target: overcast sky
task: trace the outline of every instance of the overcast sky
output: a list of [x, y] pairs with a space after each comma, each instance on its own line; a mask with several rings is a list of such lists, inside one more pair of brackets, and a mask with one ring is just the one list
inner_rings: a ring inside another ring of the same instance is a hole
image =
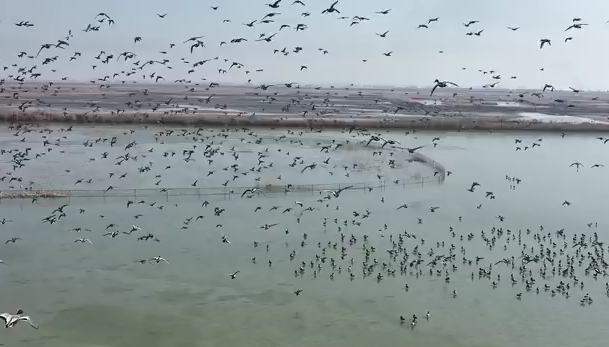
[[[181, 79], [244, 83], [251, 78], [253, 84], [284, 82], [321, 85], [370, 85], [429, 86], [436, 79], [453, 81], [464, 87], [479, 87], [497, 81], [477, 70], [495, 70], [501, 77], [499, 88], [538, 88], [547, 82], [560, 88], [609, 89], [609, 24], [609, 0], [570, 1], [552, 0], [435, 0], [415, 1], [393, 0], [341, 0], [336, 7], [342, 13], [320, 14], [334, 1], [320, 0], [301, 0], [307, 5], [292, 4], [293, 0], [283, 0], [277, 10], [265, 5], [271, 0], [107, 0], [99, 1], [77, 0], [20, 0], [2, 2], [0, 13], [0, 66], [10, 68], [0, 72], [0, 79], [17, 72], [12, 64], [30, 69], [34, 64], [44, 80], [67, 78], [84, 81], [131, 70], [135, 61], [169, 59], [168, 65], [149, 65], [133, 75], [117, 77], [114, 82], [141, 78], [154, 72], [170, 82]], [[66, 50], [55, 48], [43, 51], [37, 59], [17, 58], [20, 51], [34, 56], [42, 44], [64, 39], [71, 28], [73, 35]], [[190, 45], [181, 43], [190, 37], [203, 35], [206, 48], [197, 48], [190, 54]], [[271, 24], [257, 24], [250, 28], [242, 24], [263, 18], [269, 12], [280, 12]], [[116, 22], [113, 26], [95, 21], [95, 15], [104, 11]], [[580, 17], [587, 26], [565, 32], [574, 17]], [[187, 74], [194, 62], [216, 57], [220, 59], [198, 67], [194, 73]], [[136, 53], [136, 59], [117, 62], [116, 57], [125, 50]], [[115, 56], [107, 65], [94, 58], [102, 51]], [[261, 33], [277, 34], [271, 42], [255, 41]], [[539, 49], [539, 41], [543, 38], [552, 39], [552, 45]], [[351, 27], [353, 15], [370, 18]], [[434, 17], [440, 17], [426, 29], [416, 27]], [[98, 32], [82, 32], [89, 24], [101, 26]], [[60, 56], [55, 62], [42, 66], [44, 58]], [[29, 21], [34, 27], [16, 27], [19, 21]], [[480, 36], [466, 36], [467, 32], [485, 29]], [[300, 23], [308, 25], [306, 30], [297, 32], [293, 29]], [[247, 42], [230, 44], [230, 39], [245, 37]], [[292, 53], [286, 56], [272, 51], [285, 48]], [[481, 21], [467, 28], [461, 23], [471, 20]], [[245, 67], [228, 69], [232, 62], [242, 63]], [[75, 61], [69, 61], [74, 52], [83, 53]], [[374, 12], [392, 9], [386, 16]], [[375, 35], [389, 30], [385, 39]], [[507, 26], [520, 27], [519, 31], [509, 31]], [[303, 48], [298, 54], [292, 52], [296, 46]], [[134, 43], [135, 36], [141, 36], [142, 42]], [[289, 24], [291, 28], [278, 29], [283, 24]], [[563, 42], [568, 35], [574, 38], [567, 43]], [[219, 74], [218, 69], [228, 70], [227, 74]], [[393, 55], [386, 57], [382, 53], [391, 51]], [[311, 16], [303, 17], [302, 12], [309, 12]], [[325, 56], [318, 48], [328, 50]], [[163, 20], [156, 15], [165, 13]], [[302, 64], [309, 69], [300, 71]]]

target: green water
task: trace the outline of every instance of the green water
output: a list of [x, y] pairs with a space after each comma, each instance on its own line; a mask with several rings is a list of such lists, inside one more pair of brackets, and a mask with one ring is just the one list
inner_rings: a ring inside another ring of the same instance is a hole
[[[588, 169], [593, 163], [603, 163], [608, 148], [592, 136], [519, 135], [528, 145], [543, 136], [541, 146], [525, 152], [515, 152], [514, 134], [419, 134], [406, 136], [393, 133], [384, 135], [399, 140], [406, 146], [427, 145], [421, 151], [453, 172], [442, 185], [388, 185], [382, 190], [344, 192], [339, 198], [319, 204], [320, 193], [296, 193], [248, 198], [198, 197], [141, 198], [147, 202], [126, 207], [126, 198], [70, 199], [65, 218], [54, 224], [41, 224], [41, 219], [68, 200], [0, 201], [0, 216], [13, 221], [0, 226], [0, 232], [6, 239], [17, 236], [23, 240], [0, 246], [0, 257], [8, 266], [0, 266], [1, 311], [24, 310], [41, 328], [36, 331], [23, 324], [2, 331], [0, 342], [8, 346], [340, 346], [541, 346], [598, 346], [608, 337], [604, 327], [606, 300], [603, 276], [596, 281], [576, 268], [577, 277], [586, 283], [582, 291], [570, 279], [539, 277], [537, 264], [529, 264], [541, 293], [526, 292], [517, 270], [497, 264], [492, 275], [501, 274], [502, 280], [494, 290], [489, 280], [477, 278], [478, 269], [509, 256], [520, 256], [522, 248], [517, 237], [503, 235], [491, 251], [479, 237], [483, 229], [488, 237], [493, 226], [511, 230], [514, 236], [522, 229], [522, 244], [538, 249], [534, 236], [543, 224], [542, 236], [564, 227], [569, 245], [574, 234], [598, 232], [600, 240], [607, 241], [605, 229], [609, 223], [606, 210], [609, 187], [603, 185], [606, 169]], [[216, 186], [233, 176], [221, 169], [235, 162], [229, 155], [215, 157], [211, 165], [197, 152], [195, 162], [180, 162], [181, 152], [172, 159], [161, 157], [162, 151], [193, 147], [190, 139], [174, 136], [156, 145], [151, 132], [140, 131], [118, 139], [122, 147], [134, 138], [140, 145], [130, 153], [141, 158], [118, 169], [111, 161], [87, 161], [108, 149], [111, 158], [125, 152], [123, 147], [112, 150], [106, 144], [84, 149], [79, 142], [99, 136], [121, 135], [125, 129], [90, 128], [73, 131], [58, 150], [21, 168], [17, 174], [46, 188], [70, 189], [78, 178], [94, 178], [88, 189], [102, 189], [109, 185], [139, 188], [153, 187], [155, 174], [161, 173], [166, 187], [185, 187], [198, 178], [206, 185]], [[429, 169], [405, 164], [394, 170], [386, 168], [389, 151], [373, 158], [371, 149], [337, 150], [328, 154], [320, 153], [316, 143], [349, 138], [347, 134], [331, 133], [297, 136], [303, 143], [273, 142], [279, 133], [259, 131], [259, 136], [272, 140], [258, 145], [238, 140], [253, 138], [243, 132], [226, 140], [209, 138], [226, 150], [234, 145], [242, 152], [238, 164], [246, 168], [255, 165], [256, 153], [268, 147], [273, 167], [237, 179], [233, 186], [251, 186], [256, 175], [273, 184], [279, 174], [286, 183], [358, 182], [375, 181], [377, 172], [384, 174], [388, 181], [415, 174], [426, 176]], [[404, 241], [409, 254], [417, 244], [424, 260], [419, 277], [414, 269], [401, 276], [398, 263], [389, 260], [390, 238], [406, 231], [418, 237]], [[433, 247], [436, 254], [447, 254], [451, 244], [455, 245], [457, 271], [449, 269], [451, 281], [446, 283], [443, 276], [428, 276], [428, 251]], [[370, 257], [398, 271], [377, 283], [376, 274], [383, 271], [380, 264], [370, 277], [362, 278], [363, 234], [369, 235], [368, 246], [377, 247]], [[3, 148], [33, 147], [32, 152], [42, 151], [38, 133], [29, 133], [24, 144], [10, 134], [0, 139]], [[289, 167], [293, 156], [320, 163], [329, 156], [338, 165], [300, 174], [303, 165]], [[542, 291], [544, 283], [553, 287], [561, 280], [571, 283], [571, 298]], [[111, 222], [119, 226], [110, 230], [129, 231], [133, 223], [143, 230], [111, 238], [103, 235]], [[315, 278], [309, 265], [325, 246], [327, 259]], [[399, 323], [399, 315], [409, 318], [415, 313], [420, 321], [414, 329]], [[463, 265], [460, 247], [465, 247], [465, 258], [485, 257], [478, 266]], [[160, 255], [170, 263], [138, 264], [133, 261]], [[140, 176], [136, 169], [152, 160], [153, 171]], [[130, 172], [126, 179], [108, 178], [109, 171]], [[595, 303], [580, 308], [579, 301], [588, 292]], [[505, 176], [519, 177], [523, 181], [512, 190]], [[346, 258], [342, 259], [339, 226], [345, 236]], [[153, 233], [160, 241], [137, 241], [138, 236]], [[587, 165], [579, 172], [568, 166], [576, 160]], [[475, 194], [466, 191], [474, 180], [482, 185]], [[355, 279], [349, 280], [347, 268], [352, 257]], [[316, 209], [301, 214], [301, 209], [294, 201]], [[303, 275], [294, 276], [303, 260], [307, 264]], [[89, 237], [94, 244], [72, 242], [79, 237]], [[443, 137], [436, 148], [429, 143], [435, 136]], [[357, 170], [340, 168], [355, 162], [361, 165]], [[219, 217], [213, 214], [214, 207], [227, 209]], [[497, 199], [484, 199], [485, 191], [492, 191]], [[509, 282], [510, 272], [519, 280], [513, 287]], [[279, 224], [267, 231], [258, 226], [274, 223]], [[221, 243], [221, 233], [230, 238], [231, 244]], [[352, 233], [358, 240], [354, 246], [348, 244]], [[240, 270], [234, 281], [225, 275]], [[217, 171], [208, 180], [204, 177], [212, 168]], [[336, 269], [329, 268], [330, 257], [336, 261]], [[412, 207], [395, 211], [404, 202]], [[429, 211], [430, 206], [441, 206], [434, 214]], [[565, 199], [572, 202], [572, 206], [560, 206]], [[185, 230], [183, 221], [194, 216]], [[425, 311], [432, 313], [428, 322], [424, 319]], [[303, 232], [309, 235], [302, 248]], [[82, 233], [68, 230], [82, 226]], [[435, 243], [444, 241], [446, 246], [437, 248]], [[289, 255], [295, 249], [296, 255], [292, 262]], [[524, 293], [520, 302], [515, 293]], [[327, 246], [337, 242], [337, 250]], [[304, 289], [298, 297], [292, 292]], [[495, 216], [506, 216], [502, 223]], [[465, 235], [475, 234], [470, 242]]]

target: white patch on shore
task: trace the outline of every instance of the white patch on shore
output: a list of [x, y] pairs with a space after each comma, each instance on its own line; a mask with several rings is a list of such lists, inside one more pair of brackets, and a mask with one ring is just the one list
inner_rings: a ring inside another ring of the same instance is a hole
[[440, 100], [426, 99], [408, 99], [405, 101], [409, 102], [418, 103], [422, 104], [426, 106], [437, 106], [444, 105], [444, 102]]
[[590, 118], [564, 115], [549, 115], [538, 113], [521, 112], [523, 113], [517, 113], [522, 117], [519, 119], [536, 120], [543, 123], [551, 123], [574, 124], [609, 124], [609, 122], [595, 120]]
[[529, 104], [518, 102], [511, 101], [507, 102], [503, 101], [498, 101], [497, 103], [496, 101], [496, 106], [501, 107], [531, 107], [531, 105]]

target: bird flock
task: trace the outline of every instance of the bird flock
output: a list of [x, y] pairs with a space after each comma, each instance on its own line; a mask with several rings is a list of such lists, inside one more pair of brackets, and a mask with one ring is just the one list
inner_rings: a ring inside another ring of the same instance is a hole
[[[575, 297], [580, 306], [590, 306], [599, 295], [609, 297], [609, 280], [603, 292], [588, 293], [584, 284], [606, 278], [609, 265], [605, 257], [609, 249], [597, 231], [602, 225], [593, 221], [577, 231], [547, 230], [543, 225], [520, 229], [511, 227], [509, 217], [497, 215], [493, 227], [472, 231], [457, 224], [471, 216], [454, 216], [454, 223], [432, 236], [416, 230], [443, 211], [442, 203], [397, 202], [384, 196], [390, 194], [372, 183], [362, 187], [350, 183], [337, 188], [314, 191], [314, 199], [304, 197], [295, 186], [309, 174], [331, 180], [340, 177], [353, 183], [352, 177], [370, 177], [370, 181], [387, 182], [390, 190], [404, 185], [404, 167], [412, 166], [449, 180], [464, 173], [423, 167], [415, 155], [422, 151], [433, 157], [435, 149], [450, 141], [439, 136], [423, 144], [414, 130], [395, 136], [352, 125], [320, 140], [306, 139], [310, 134], [323, 136], [324, 128], [267, 132], [246, 128], [177, 128], [144, 126], [131, 128], [118, 135], [93, 137], [67, 146], [75, 132], [83, 137], [79, 126], [57, 127], [34, 123], [14, 122], [6, 130], [18, 140], [0, 149], [2, 163], [1, 190], [35, 192], [43, 187], [27, 169], [36, 162], [79, 161], [78, 167], [63, 170], [75, 189], [102, 183], [104, 194], [125, 187], [122, 182], [129, 177], [153, 180], [152, 188], [163, 194], [173, 189], [163, 183], [172, 171], [190, 171], [196, 163], [207, 168], [194, 174], [199, 178], [184, 184], [197, 189], [216, 177], [230, 193], [230, 200], [203, 196], [197, 213], [177, 222], [175, 232], [202, 230], [210, 235], [214, 247], [234, 247], [247, 242], [250, 253], [248, 264], [223, 275], [229, 281], [239, 281], [253, 271], [286, 271], [301, 283], [290, 290], [297, 301], [308, 295], [306, 281], [374, 281], [395, 286], [407, 293], [414, 282], [441, 279], [449, 289], [454, 281], [465, 279], [478, 282], [493, 290], [503, 285], [518, 288], [514, 301], [526, 300], [527, 296]], [[248, 85], [255, 81], [251, 76], [264, 70], [220, 57], [200, 58], [208, 45], [266, 44], [289, 29], [297, 33], [308, 29], [308, 16], [335, 16], [353, 26], [391, 14], [392, 9], [382, 9], [367, 15], [346, 16], [348, 5], [337, 0], [318, 11], [309, 10], [304, 1], [288, 3], [279, 0], [264, 5], [270, 12], [247, 23], [233, 23], [250, 28], [264, 27], [267, 33], [214, 42], [203, 34], [180, 39], [158, 52], [161, 57], [142, 57], [136, 47], [146, 41], [146, 36], [133, 37], [133, 51], [99, 53], [92, 57], [71, 49], [73, 35], [90, 35], [119, 25], [108, 12], [98, 13], [81, 29], [69, 30], [66, 36], [40, 46], [37, 51], [18, 53], [19, 63], [3, 66], [0, 93], [22, 112], [51, 105], [49, 98], [66, 92], [60, 81], [28, 85], [41, 76], [38, 65], [49, 65], [51, 72], [57, 60], [93, 59], [92, 71], [101, 64], [118, 66], [116, 72], [90, 81], [106, 99], [117, 84], [166, 83], [162, 70], [185, 64], [187, 77], [206, 65], [218, 64], [217, 73], [243, 72]], [[135, 247], [162, 250], [171, 234], [140, 223], [152, 215], [174, 220], [181, 206], [161, 199], [136, 197], [113, 203], [131, 218], [127, 224], [95, 211], [75, 199], [52, 208], [39, 220], [42, 225], [61, 225], [67, 245], [95, 249], [98, 243], [129, 241]], [[111, 111], [114, 115], [130, 111], [162, 112], [167, 117], [182, 113], [197, 113], [193, 103], [209, 104], [220, 84], [209, 79], [204, 83], [186, 77], [172, 82], [184, 85], [183, 98], [192, 104], [180, 107], [177, 95], [159, 104], [152, 100], [149, 86], [128, 95], [133, 99]], [[273, 241], [262, 241], [230, 228], [229, 221], [240, 217], [231, 206], [243, 202], [260, 223], [249, 227], [272, 237]], [[294, 88], [293, 99], [286, 107], [300, 107], [303, 114], [319, 112], [315, 106], [333, 103], [326, 97], [313, 103], [296, 82], [286, 81], [281, 90]], [[479, 180], [463, 186], [462, 191], [479, 199], [471, 210], [483, 212], [485, 206], [502, 197]], [[173, 258], [152, 252], [148, 257], [129, 260], [129, 266], [176, 266]], [[408, 322], [409, 330], [417, 331], [418, 314], [426, 317], [424, 323], [433, 324], [434, 314], [428, 310], [394, 317], [397, 327]], [[24, 321], [39, 329], [21, 308], [0, 315], [9, 329]], [[514, 138], [514, 152], [542, 151], [544, 142], [540, 139]], [[344, 212], [348, 200], [364, 193], [372, 193], [368, 207]], [[382, 209], [417, 222], [411, 227], [374, 217]], [[254, 87], [258, 98], [271, 104], [279, 92], [272, 92], [275, 85], [261, 84]], [[189, 55], [174, 63], [162, 57], [179, 45], [186, 45]], [[603, 170], [604, 163], [566, 163], [564, 170]], [[279, 24], [282, 11], [301, 11], [302, 23]], [[481, 20], [463, 21], [467, 36], [482, 36]], [[33, 240], [18, 235], [7, 237], [3, 247], [16, 247]], [[510, 190], [525, 189], [526, 179], [505, 175]], [[436, 78], [428, 95], [433, 96], [437, 88], [458, 87], [457, 83]], [[297, 55], [304, 47], [271, 48], [271, 54]], [[412, 30], [424, 30], [441, 23], [443, 18], [430, 18]], [[80, 169], [99, 163], [108, 171], [84, 175]], [[575, 17], [564, 32], [584, 29], [588, 24]], [[99, 103], [91, 102], [83, 116], [106, 112]], [[0, 215], [0, 230], [19, 223], [11, 217]], [[487, 87], [492, 88], [502, 79], [497, 71], [481, 71], [497, 81]], [[13, 24], [23, 30], [37, 25], [25, 19]], [[551, 38], [540, 38], [539, 49], [550, 49]], [[34, 195], [25, 207], [47, 204]], [[0, 260], [0, 272], [13, 265], [7, 258]], [[450, 300], [468, 295], [451, 288]], [[556, 89], [547, 83], [535, 97]], [[209, 10], [221, 13], [222, 4], [210, 6]], [[393, 33], [385, 31], [374, 34], [382, 39]], [[72, 153], [71, 146], [84, 151], [85, 156]], [[180, 151], [167, 146], [173, 141], [179, 143]], [[332, 51], [319, 48], [320, 59]], [[307, 64], [294, 67], [299, 72], [307, 71]], [[573, 203], [564, 199], [561, 208], [569, 208]], [[603, 136], [597, 138], [599, 146], [609, 141]], [[391, 59], [393, 51], [377, 53]], [[156, 14], [161, 22], [170, 12]], [[218, 104], [214, 107], [225, 111], [230, 106]], [[514, 32], [520, 30], [516, 25], [505, 29]], [[46, 98], [30, 97], [35, 91]], [[363, 159], [347, 155], [356, 151]], [[272, 177], [272, 183], [265, 183], [265, 177]], [[394, 113], [407, 111], [402, 106]]]
[[[97, 158], [76, 156], [62, 149], [61, 139], [69, 138], [75, 128], [42, 127], [36, 124], [10, 125], [13, 135], [29, 140], [20, 148], [2, 149], [2, 159], [13, 162], [13, 169], [0, 178], [11, 189], [35, 190], [37, 183], [29, 180], [27, 168], [31, 161], [68, 156], [79, 161], [81, 168], [101, 160], [110, 171], [91, 178], [78, 177], [78, 167], [67, 175], [73, 178], [75, 186], [111, 181], [105, 192], [110, 192], [130, 175], [137, 175], [138, 179], [155, 178], [158, 192], [166, 192], [172, 188], [163, 188], [163, 178], [173, 170], [188, 171], [191, 163], [202, 161], [210, 168], [200, 178], [220, 175], [231, 195], [231, 199], [202, 196], [198, 214], [186, 217], [175, 226], [176, 231], [206, 230], [216, 247], [234, 247], [236, 236], [238, 244], [250, 243], [251, 263], [226, 274], [227, 279], [238, 281], [259, 267], [272, 271], [291, 271], [302, 287], [294, 287], [293, 294], [300, 297], [307, 295], [305, 280], [338, 280], [387, 282], [408, 292], [414, 281], [428, 281], [440, 277], [449, 288], [453, 281], [465, 278], [487, 284], [491, 290], [505, 285], [523, 288], [515, 296], [514, 300], [524, 300], [525, 295], [545, 295], [569, 298], [576, 295], [581, 306], [592, 305], [594, 298], [585, 288], [585, 282], [599, 280], [608, 275], [605, 255], [609, 249], [597, 232], [598, 222], [589, 222], [585, 228], [590, 231], [570, 234], [564, 229], [549, 231], [542, 226], [514, 230], [505, 215], [497, 215], [495, 226], [477, 232], [452, 224], [444, 232], [427, 234], [416, 231], [443, 211], [440, 203], [427, 206], [416, 200], [391, 206], [396, 196], [373, 185], [358, 187], [352, 184], [336, 189], [321, 190], [311, 198], [294, 189], [299, 177], [317, 173], [331, 180], [335, 176], [363, 175], [401, 187], [401, 179], [392, 180], [407, 165], [420, 164], [412, 155], [426, 150], [431, 154], [447, 141], [435, 136], [429, 143], [410, 148], [401, 146], [404, 141], [420, 142], [417, 132], [402, 136], [402, 141], [392, 140], [390, 134], [375, 133], [365, 129], [344, 129], [340, 135], [313, 144], [304, 132], [285, 131], [263, 135], [252, 129], [164, 129], [161, 125], [155, 133], [146, 128], [124, 131], [122, 136], [104, 137], [87, 140], [78, 146], [90, 152], [97, 146], [104, 152]], [[144, 198], [107, 202], [132, 215], [130, 224], [115, 222], [112, 215], [98, 214], [76, 199], [51, 209], [39, 222], [43, 225], [60, 225], [66, 243], [95, 249], [97, 243], [118, 242], [134, 242], [134, 247], [147, 248], [145, 244], [172, 245], [168, 233], [139, 223], [162, 214], [174, 220], [182, 206], [157, 198]], [[265, 234], [247, 235], [231, 226], [232, 205], [244, 202], [259, 225], [249, 227]], [[484, 184], [473, 182], [462, 191], [484, 201], [471, 207], [473, 211], [482, 211], [501, 195], [484, 188]], [[349, 200], [359, 194], [355, 189], [363, 189], [375, 203], [362, 210], [343, 211]], [[162, 254], [152, 254], [146, 258], [132, 259], [133, 265], [174, 266], [174, 261]], [[404, 227], [373, 216], [381, 211], [390, 211], [417, 222], [411, 227]], [[543, 148], [543, 137], [535, 140], [515, 138], [515, 152], [535, 151]], [[1, 315], [9, 329], [24, 320], [38, 328], [21, 310]], [[379, 167], [364, 169], [361, 161], [344, 155], [353, 150], [364, 151], [365, 160], [377, 160]], [[182, 151], [168, 150], [153, 157], [155, 149], [180, 136]], [[602, 170], [603, 164], [586, 165], [576, 162], [565, 166], [565, 170]], [[276, 175], [275, 182], [282, 182], [280, 196], [260, 179], [265, 176]], [[415, 312], [411, 318], [396, 317], [397, 324], [407, 324], [414, 331], [419, 321]], [[5, 247], [16, 247], [32, 240], [25, 236], [6, 239]], [[519, 177], [505, 176], [511, 190], [519, 189], [526, 183]], [[3, 216], [0, 221], [2, 227], [18, 226], [18, 221]], [[145, 146], [133, 138], [151, 135], [153, 144]], [[47, 206], [46, 202], [34, 197], [26, 206]], [[433, 171], [433, 176], [446, 175], [448, 182], [456, 173]], [[454, 288], [449, 296], [457, 301], [459, 294]], [[455, 216], [455, 222], [460, 223], [469, 216]], [[0, 264], [7, 268], [13, 264], [5, 259]], [[326, 158], [320, 164], [316, 160], [318, 154]], [[568, 209], [571, 203], [565, 200], [561, 206]], [[602, 136], [598, 138], [599, 146], [606, 141]], [[609, 296], [608, 281], [603, 295]], [[428, 310], [424, 320], [432, 322]], [[189, 185], [199, 187], [199, 179]], [[293, 233], [300, 233], [299, 239], [294, 240]], [[301, 148], [309, 151], [295, 154]]]
[[[17, 54], [18, 62], [2, 66], [4, 76], [0, 81], [0, 87], [3, 83], [32, 81], [39, 78], [66, 81], [70, 79], [52, 66], [60, 60], [71, 61], [94, 58], [91, 62], [91, 75], [95, 75], [96, 69], [106, 66], [104, 71], [116, 70], [109, 74], [90, 80], [91, 84], [97, 84], [100, 89], [110, 89], [118, 84], [145, 82], [163, 83], [168, 82], [163, 75], [162, 69], [183, 71], [188, 78], [176, 79], [172, 83], [184, 84], [186, 89], [192, 92], [202, 85], [208, 91], [220, 85], [209, 75], [213, 68], [220, 76], [231, 73], [244, 74], [243, 83], [252, 84], [264, 73], [264, 68], [249, 66], [235, 60], [218, 56], [200, 59], [208, 46], [260, 45], [273, 44], [273, 39], [279, 36], [288, 35], [296, 41], [298, 33], [309, 29], [307, 22], [313, 16], [333, 17], [351, 27], [371, 21], [382, 23], [385, 17], [396, 14], [389, 8], [365, 14], [346, 15], [351, 12], [349, 5], [337, 1], [324, 5], [317, 4], [313, 6], [301, 1], [288, 2], [280, 0], [272, 3], [260, 4], [261, 8], [266, 8], [266, 14], [245, 23], [235, 23], [229, 18], [219, 20], [222, 25], [243, 26], [253, 31], [257, 29], [263, 33], [220, 39], [206, 35], [196, 35], [179, 39], [165, 47], [160, 47], [155, 56], [145, 56], [138, 52], [138, 46], [146, 42], [146, 36], [133, 36], [133, 47], [130, 51], [114, 52], [102, 50], [91, 57], [84, 56], [71, 42], [75, 35], [84, 35], [87, 41], [95, 40], [95, 32], [115, 30], [122, 23], [117, 23], [109, 12], [100, 12], [80, 29], [69, 29], [66, 35], [53, 42], [42, 43], [38, 48], [29, 52], [23, 51]], [[485, 32], [483, 20], [468, 20], [461, 23], [465, 30], [464, 35], [480, 37]], [[269, 55], [297, 55], [309, 47], [269, 47]], [[577, 16], [565, 25], [564, 35], [579, 30], [583, 30], [590, 25]], [[503, 79], [499, 70], [478, 69], [481, 74], [492, 76], [492, 83], [484, 84], [482, 88], [495, 88]], [[429, 80], [432, 85], [430, 97], [437, 88], [458, 87], [458, 83], [437, 78]], [[432, 17], [417, 26], [412, 30], [429, 30], [436, 25], [442, 25], [444, 18]], [[189, 54], [174, 62], [167, 58], [172, 50], [178, 50], [183, 44]], [[548, 49], [557, 38], [544, 37], [537, 40], [540, 49]], [[228, 17], [223, 11], [223, 5], [210, 5], [207, 10], [220, 17]], [[12, 24], [24, 31], [37, 25], [25, 19]], [[288, 12], [291, 16], [299, 13], [300, 23], [283, 23], [282, 19]], [[309, 64], [304, 62], [293, 67], [295, 71], [302, 72], [309, 70]], [[393, 34], [390, 29], [371, 34], [383, 39]], [[329, 48], [318, 47], [319, 59], [333, 52]], [[171, 12], [155, 15], [161, 27]], [[386, 58], [395, 58], [393, 50], [375, 53]], [[512, 32], [523, 30], [520, 26], [506, 26], [505, 31]], [[289, 88], [298, 87], [300, 83], [287, 81], [282, 84]], [[260, 83], [254, 88], [264, 90], [275, 85]], [[52, 87], [51, 83], [43, 85], [43, 91], [50, 91]], [[573, 36], [566, 36], [563, 43], [578, 39]], [[21, 111], [31, 106], [32, 102], [20, 105]], [[208, 75], [198, 80], [190, 78], [202, 74]], [[367, 63], [370, 58], [361, 58], [361, 64]], [[579, 93], [579, 89], [571, 87], [572, 92]], [[48, 64], [43, 76], [41, 69]], [[511, 81], [518, 78], [514, 75], [510, 75]], [[206, 102], [213, 98], [213, 93]], [[553, 88], [551, 83], [545, 85]]]

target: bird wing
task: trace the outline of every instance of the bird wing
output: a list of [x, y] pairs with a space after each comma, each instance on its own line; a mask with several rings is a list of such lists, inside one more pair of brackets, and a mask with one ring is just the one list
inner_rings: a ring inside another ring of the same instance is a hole
[[452, 82], [447, 81], [444, 83], [447, 83], [458, 87], [458, 85], [457, 84]]
[[431, 96], [432, 96], [435, 90], [438, 86], [437, 83], [432, 89], [430, 95]]
[[37, 330], [39, 329], [38, 325], [34, 324], [31, 320], [29, 316], [21, 316], [18, 320], [26, 321], [31, 327]]
[[349, 189], [353, 187], [353, 185], [349, 185], [349, 186], [339, 189], [338, 192], [339, 193], [345, 190]]

